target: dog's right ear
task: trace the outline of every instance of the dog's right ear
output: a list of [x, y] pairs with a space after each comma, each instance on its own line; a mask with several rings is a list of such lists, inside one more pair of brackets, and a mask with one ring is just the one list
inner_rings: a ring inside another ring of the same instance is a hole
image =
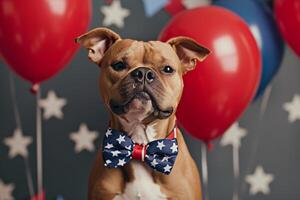
[[75, 39], [75, 42], [80, 44], [84, 46], [84, 47], [88, 49], [88, 58], [97, 64], [99, 64], [105, 53], [116, 41], [121, 39], [119, 35], [111, 30], [106, 28], [96, 28], [82, 35]]

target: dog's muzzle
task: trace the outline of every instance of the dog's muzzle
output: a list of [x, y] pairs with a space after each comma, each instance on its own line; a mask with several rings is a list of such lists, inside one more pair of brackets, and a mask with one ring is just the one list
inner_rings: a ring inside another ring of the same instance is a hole
[[[112, 100], [110, 101], [110, 105], [111, 109], [114, 113], [119, 115], [127, 113], [129, 109], [129, 104], [133, 101], [131, 100], [137, 99], [144, 103], [148, 101], [151, 101], [153, 108], [153, 116], [157, 118], [163, 119], [169, 117], [173, 112], [173, 108], [171, 108], [164, 110], [160, 108], [158, 103], [159, 97], [155, 92], [162, 89], [158, 86], [162, 84], [157, 82], [159, 81], [155, 72], [148, 68], [144, 67], [140, 67], [133, 70], [126, 78], [126, 83], [124, 84], [128, 88], [121, 88], [126, 91], [125, 99], [126, 99], [123, 103], [119, 103]], [[156, 88], [154, 90], [155, 84]], [[119, 91], [122, 92], [124, 91]]]

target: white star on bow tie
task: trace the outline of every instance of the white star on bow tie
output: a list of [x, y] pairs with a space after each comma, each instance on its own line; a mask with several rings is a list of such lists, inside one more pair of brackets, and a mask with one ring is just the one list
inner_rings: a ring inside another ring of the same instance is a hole
[[124, 166], [126, 164], [125, 159], [119, 159], [118, 165], [120, 166]]
[[171, 172], [169, 171], [173, 168], [167, 164], [164, 168], [164, 172]]
[[120, 134], [119, 138], [116, 139], [120, 145], [122, 142], [125, 142], [125, 136], [121, 136]]
[[130, 146], [126, 146], [124, 147], [128, 150], [131, 150], [131, 146], [129, 145]]
[[106, 166], [111, 163], [111, 160], [106, 160], [106, 161], [104, 165]]
[[163, 141], [160, 142], [159, 140], [157, 143], [157, 149], [158, 147], [161, 151], [163, 147], [165, 147], [164, 143], [163, 142]]
[[155, 167], [158, 163], [157, 163], [156, 159], [153, 159], [152, 163], [151, 161], [151, 166]]
[[107, 143], [105, 147], [105, 148], [109, 149], [114, 147], [112, 144], [108, 143]]
[[118, 157], [118, 154], [122, 153], [121, 152], [117, 150], [113, 151], [111, 151], [113, 157]]
[[106, 136], [107, 137], [111, 135], [112, 135], [112, 130], [110, 129], [108, 129], [105, 134]]
[[119, 28], [122, 28], [124, 25], [124, 19], [130, 15], [130, 10], [121, 7], [121, 4], [119, 0], [115, 0], [108, 6], [104, 6], [99, 10], [103, 13], [104, 17], [103, 24], [105, 26], [115, 25]]
[[168, 159], [171, 157], [166, 156], [162, 158], [164, 159], [160, 160], [163, 162], [168, 162]]
[[178, 151], [178, 147], [174, 142], [171, 148], [172, 152], [173, 153]]

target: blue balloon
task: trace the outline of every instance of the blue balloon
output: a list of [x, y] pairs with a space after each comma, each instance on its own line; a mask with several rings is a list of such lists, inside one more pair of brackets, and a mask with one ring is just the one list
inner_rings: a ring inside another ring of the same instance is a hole
[[[241, 17], [248, 25], [256, 40], [259, 47], [261, 51], [262, 57], [262, 75], [260, 83], [258, 90], [256, 94], [256, 98], [261, 95], [280, 67], [284, 51], [284, 44], [276, 24], [270, 8], [265, 4], [256, 0], [217, 0], [212, 4], [226, 8], [232, 11]], [[225, 22], [219, 22], [222, 23], [227, 23]]]
[[272, 0], [257, 0], [257, 1], [267, 4], [272, 10], [274, 2], [273, 0]]

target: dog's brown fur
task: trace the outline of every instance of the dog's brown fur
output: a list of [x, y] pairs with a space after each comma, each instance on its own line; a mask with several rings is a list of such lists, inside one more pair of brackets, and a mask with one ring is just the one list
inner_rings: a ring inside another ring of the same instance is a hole
[[[149, 142], [149, 137], [145, 131], [148, 126], [155, 126], [155, 132], [156, 134], [152, 140], [165, 138], [173, 128], [176, 122], [175, 111], [180, 100], [183, 88], [182, 76], [187, 72], [195, 68], [196, 60], [203, 61], [210, 51], [201, 46], [191, 39], [184, 37], [180, 37], [174, 38], [165, 43], [158, 41], [145, 42], [127, 39], [122, 40], [118, 35], [110, 30], [102, 28], [97, 28], [78, 38], [77, 41], [89, 49], [89, 58], [101, 67], [101, 73], [99, 81], [100, 88], [100, 92], [107, 109], [110, 114], [110, 121], [113, 129], [125, 131], [135, 140], [139, 143]], [[104, 166], [101, 150], [100, 151], [91, 171], [89, 183], [89, 192], [88, 196], [89, 200], [112, 199], [119, 197], [118, 199], [126, 199], [123, 194], [127, 184], [135, 180], [134, 173], [134, 164], [142, 165], [147, 172], [151, 175], [154, 183], [160, 185], [160, 191], [167, 197], [162, 199], [182, 199], [197, 200], [201, 199], [201, 189], [200, 180], [197, 168], [188, 150], [182, 135], [178, 130], [177, 140], [178, 139], [179, 152], [171, 174], [167, 175], [151, 170], [146, 164], [139, 161], [131, 161], [122, 168], [111, 169]], [[127, 101], [129, 96], [136, 91], [131, 88], [132, 80], [130, 76], [131, 72], [139, 67], [143, 67], [154, 72], [156, 77], [155, 82], [148, 85], [149, 92], [153, 95], [153, 99], [143, 104], [138, 101], [130, 104], [128, 113], [116, 114], [111, 110], [111, 100], [121, 104]], [[173, 112], [168, 116], [159, 116], [155, 111], [152, 100], [155, 100], [158, 108], [162, 111], [167, 110], [171, 108]], [[121, 61], [126, 63], [126, 70], [114, 71], [111, 66], [115, 61]], [[171, 74], [166, 74], [162, 72], [163, 66], [171, 66], [175, 71]]]

